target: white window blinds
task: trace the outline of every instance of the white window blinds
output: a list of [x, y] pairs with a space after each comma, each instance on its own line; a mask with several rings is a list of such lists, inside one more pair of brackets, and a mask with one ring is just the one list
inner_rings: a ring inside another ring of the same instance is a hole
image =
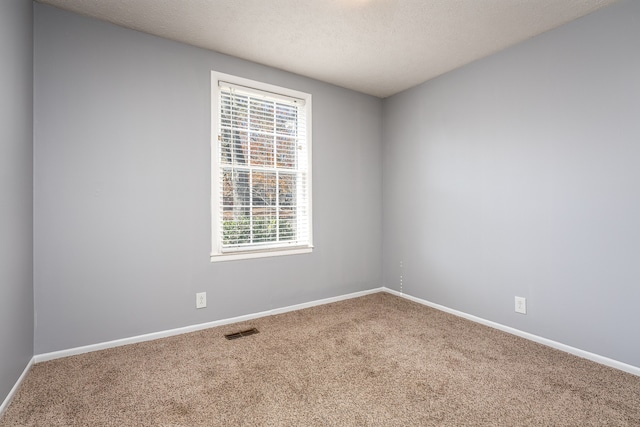
[[217, 236], [213, 236], [220, 254], [244, 251], [262, 251], [311, 246], [310, 179], [310, 150], [307, 132], [307, 115], [306, 100], [218, 80], [218, 110], [217, 161], [214, 197]]

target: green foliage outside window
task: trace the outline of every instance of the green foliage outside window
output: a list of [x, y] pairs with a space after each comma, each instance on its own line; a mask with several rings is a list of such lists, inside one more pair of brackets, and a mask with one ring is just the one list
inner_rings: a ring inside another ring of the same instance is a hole
[[254, 217], [252, 224], [249, 216], [245, 216], [230, 220], [223, 221], [223, 243], [226, 245], [238, 245], [256, 243], [263, 243], [294, 240], [296, 236], [294, 231], [293, 222], [290, 220], [281, 220], [279, 224], [275, 217]]

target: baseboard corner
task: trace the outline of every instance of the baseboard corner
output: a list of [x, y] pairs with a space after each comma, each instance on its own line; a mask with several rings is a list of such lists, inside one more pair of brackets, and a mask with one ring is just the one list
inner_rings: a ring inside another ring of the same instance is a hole
[[262, 317], [279, 314], [359, 297], [384, 291], [384, 286], [351, 293], [278, 308], [267, 310], [260, 312], [198, 324], [140, 335], [61, 350], [38, 354], [34, 356], [33, 360], [38, 363], [110, 348], [168, 337], [224, 325], [246, 321]]
[[455, 315], [480, 324], [494, 328], [529, 340], [600, 364], [626, 372], [640, 377], [640, 367], [635, 366], [613, 359], [577, 348], [508, 326], [453, 309], [430, 301], [419, 298], [383, 286], [382, 291], [410, 300], [429, 307]]
[[0, 420], [11, 403], [20, 386], [26, 377], [26, 376], [35, 362], [35, 355], [30, 360], [20, 376], [14, 385], [0, 405]]

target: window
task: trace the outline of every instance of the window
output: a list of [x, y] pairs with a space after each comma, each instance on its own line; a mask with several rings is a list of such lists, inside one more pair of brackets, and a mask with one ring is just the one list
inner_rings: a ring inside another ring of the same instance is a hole
[[213, 244], [211, 260], [216, 261], [311, 252], [312, 246], [311, 197], [311, 95], [212, 71], [212, 218]]

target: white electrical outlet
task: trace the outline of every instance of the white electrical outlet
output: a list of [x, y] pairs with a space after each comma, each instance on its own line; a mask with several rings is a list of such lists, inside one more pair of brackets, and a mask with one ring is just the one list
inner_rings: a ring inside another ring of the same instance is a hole
[[526, 298], [516, 296], [515, 299], [515, 311], [522, 314], [526, 314]]
[[199, 292], [201, 293], [196, 293], [196, 307], [197, 309], [204, 308], [207, 306], [206, 297], [206, 292]]

